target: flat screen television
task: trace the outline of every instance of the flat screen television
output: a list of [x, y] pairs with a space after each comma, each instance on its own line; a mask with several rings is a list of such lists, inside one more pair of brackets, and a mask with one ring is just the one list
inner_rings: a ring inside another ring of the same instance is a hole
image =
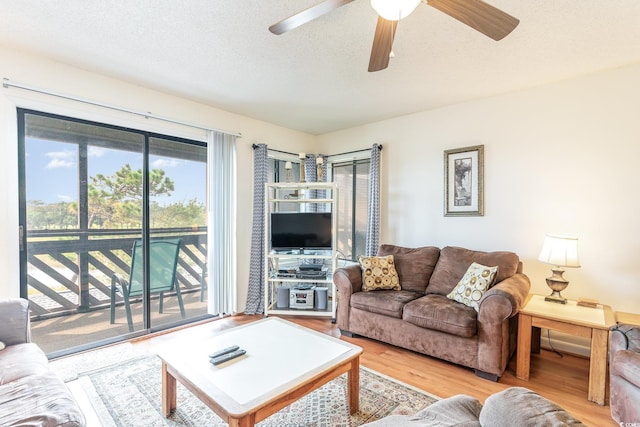
[[271, 249], [276, 250], [307, 249], [331, 249], [332, 245], [332, 220], [331, 213], [321, 212], [297, 212], [293, 213], [271, 213]]

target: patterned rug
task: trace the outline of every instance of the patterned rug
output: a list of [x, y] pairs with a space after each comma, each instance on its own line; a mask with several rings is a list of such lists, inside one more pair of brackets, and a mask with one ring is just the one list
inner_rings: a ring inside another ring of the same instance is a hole
[[[130, 359], [119, 357], [116, 363], [106, 366], [94, 357], [91, 364], [93, 369], [72, 375], [71, 361], [52, 363], [54, 371], [64, 372], [64, 378], [71, 379], [76, 377], [93, 406], [96, 413], [104, 426], [121, 426], [125, 427], [146, 426], [228, 426], [218, 416], [179, 383], [177, 408], [170, 418], [164, 418], [161, 414], [161, 360], [154, 355], [143, 355], [132, 353]], [[299, 426], [321, 427], [358, 426], [392, 414], [413, 414], [437, 400], [434, 396], [365, 368], [361, 366], [360, 379], [360, 411], [352, 416], [349, 414], [346, 396], [346, 374], [342, 375], [258, 424], [262, 426], [276, 427]], [[88, 369], [86, 362], [81, 361], [78, 369]], [[111, 350], [107, 359], [115, 354]], [[94, 366], [105, 366], [96, 370]]]

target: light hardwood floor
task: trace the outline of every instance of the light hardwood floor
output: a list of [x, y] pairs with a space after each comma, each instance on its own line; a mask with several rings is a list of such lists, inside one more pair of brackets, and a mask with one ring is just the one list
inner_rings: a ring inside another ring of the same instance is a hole
[[[522, 386], [533, 390], [558, 404], [589, 426], [607, 427], [619, 425], [611, 419], [609, 406], [600, 406], [587, 400], [589, 359], [570, 355], [559, 356], [551, 351], [542, 350], [540, 354], [533, 354], [531, 362], [531, 374], [529, 382], [515, 378], [515, 355], [499, 382], [493, 382], [477, 377], [472, 370], [410, 351], [365, 338], [352, 338], [342, 337], [342, 339], [360, 346], [365, 350], [360, 359], [362, 365], [443, 398], [462, 393], [470, 395], [483, 402], [490, 395], [511, 386]], [[134, 344], [151, 351], [157, 346], [172, 340], [177, 334], [197, 339], [212, 335], [231, 327], [262, 319], [262, 316], [250, 316], [240, 315], [223, 319], [207, 322], [172, 332], [135, 340]], [[285, 316], [282, 317], [298, 324], [340, 338], [339, 329], [327, 319]]]

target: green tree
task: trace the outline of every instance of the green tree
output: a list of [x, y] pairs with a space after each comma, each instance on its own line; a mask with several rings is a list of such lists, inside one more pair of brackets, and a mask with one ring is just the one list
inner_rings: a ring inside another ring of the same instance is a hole
[[152, 228], [170, 228], [178, 226], [202, 226], [206, 225], [206, 210], [204, 204], [199, 202], [195, 198], [186, 202], [172, 203], [166, 206], [161, 206], [155, 202], [152, 202], [150, 219]]
[[[125, 164], [120, 170], [109, 176], [98, 174], [92, 177], [88, 188], [89, 198], [89, 228], [135, 228], [140, 226], [140, 220], [142, 212], [143, 176], [141, 169], [134, 171], [129, 164]], [[160, 169], [154, 169], [149, 172], [149, 196], [170, 196], [175, 187], [172, 180], [165, 176], [165, 171]]]

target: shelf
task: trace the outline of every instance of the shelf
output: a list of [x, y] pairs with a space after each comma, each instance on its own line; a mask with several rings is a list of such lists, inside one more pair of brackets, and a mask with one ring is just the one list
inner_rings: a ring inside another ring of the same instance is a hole
[[295, 283], [324, 283], [329, 284], [333, 283], [333, 280], [329, 279], [308, 279], [288, 278], [269, 278], [268, 281], [271, 282]]
[[288, 315], [311, 316], [321, 316], [332, 317], [332, 312], [325, 310], [322, 311], [313, 309], [309, 310], [303, 309], [269, 309], [267, 314], [282, 315]]
[[320, 203], [325, 204], [334, 202], [331, 200], [333, 199], [313, 199], [295, 198], [283, 199], [280, 198], [276, 199], [271, 199], [270, 202], [277, 203]]
[[300, 182], [296, 183], [296, 182], [282, 182], [278, 183], [268, 183], [267, 186], [276, 189], [290, 188], [297, 189], [311, 189], [315, 190], [320, 189], [330, 189], [334, 188], [334, 184], [330, 182], [306, 182], [302, 183]]
[[336, 255], [330, 254], [332, 255], [309, 254], [285, 254], [269, 253], [267, 256], [270, 258], [289, 259], [293, 258], [314, 259], [331, 259]]
[[[267, 183], [265, 187], [265, 222], [264, 259], [266, 263], [264, 276], [265, 290], [264, 296], [265, 302], [265, 317], [269, 315], [312, 316], [335, 317], [336, 306], [334, 302], [336, 297], [336, 288], [332, 279], [333, 273], [337, 268], [337, 243], [336, 239], [338, 227], [337, 220], [338, 189], [336, 183], [311, 182], [309, 183]], [[333, 212], [331, 220], [331, 234], [333, 238], [330, 248], [311, 250], [307, 253], [303, 250], [295, 249], [281, 253], [274, 251], [270, 245], [270, 213], [295, 213], [309, 210], [323, 212]], [[295, 289], [296, 285], [313, 285], [317, 287], [326, 288], [327, 306], [326, 310], [292, 308], [277, 308], [275, 298], [282, 287]], [[278, 270], [295, 270], [310, 259], [312, 264], [321, 264], [327, 275], [320, 278], [278, 277]], [[319, 209], [305, 209], [316, 205]]]

